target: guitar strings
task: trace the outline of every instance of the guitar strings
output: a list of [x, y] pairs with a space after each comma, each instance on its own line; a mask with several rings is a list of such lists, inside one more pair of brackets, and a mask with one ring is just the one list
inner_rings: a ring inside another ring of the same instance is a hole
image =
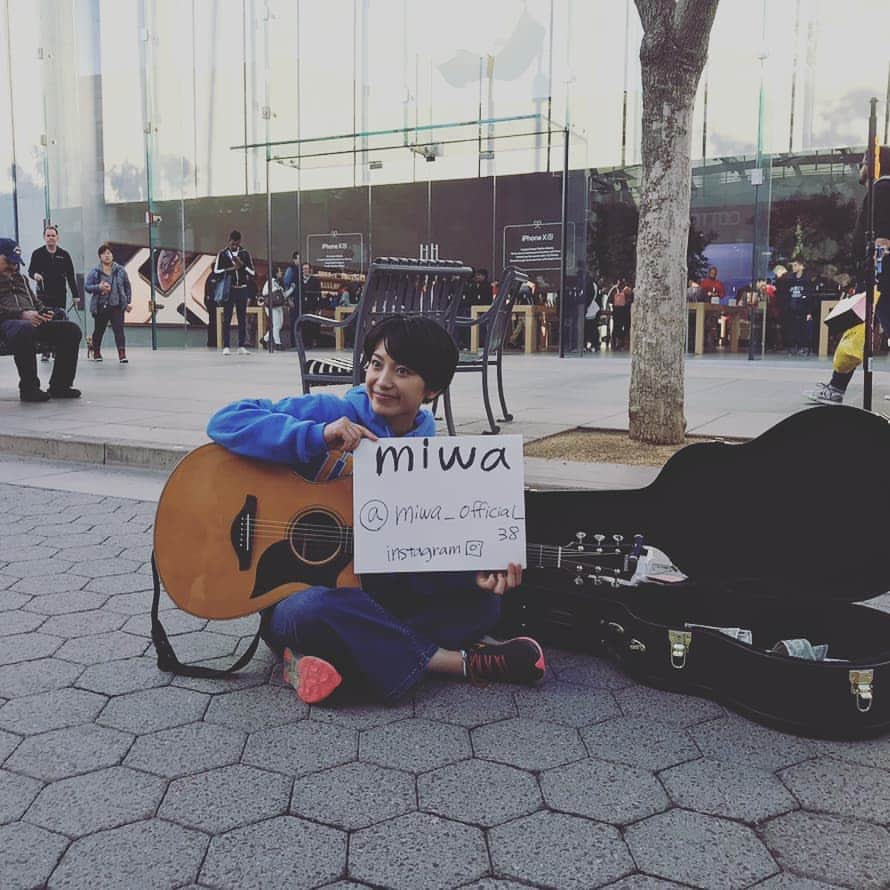
[[[573, 559], [583, 561], [590, 558], [604, 559], [627, 555], [627, 549], [610, 548], [601, 552], [590, 550], [579, 551], [571, 546], [545, 545], [526, 543], [526, 550], [541, 557], [550, 556], [570, 564]], [[313, 543], [320, 542], [334, 542], [351, 544], [353, 539], [352, 529], [317, 525], [299, 525], [300, 539]], [[250, 525], [253, 538], [276, 538], [287, 541], [289, 536], [281, 533], [291, 531], [291, 524], [273, 521], [253, 520]]]

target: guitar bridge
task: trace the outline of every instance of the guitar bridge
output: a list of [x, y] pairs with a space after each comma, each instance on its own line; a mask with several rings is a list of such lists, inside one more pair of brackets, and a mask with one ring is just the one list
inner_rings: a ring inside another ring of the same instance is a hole
[[231, 543], [238, 559], [239, 571], [248, 571], [252, 562], [253, 544], [256, 526], [257, 500], [256, 496], [247, 495], [243, 506], [236, 515], [231, 527], [230, 536]]

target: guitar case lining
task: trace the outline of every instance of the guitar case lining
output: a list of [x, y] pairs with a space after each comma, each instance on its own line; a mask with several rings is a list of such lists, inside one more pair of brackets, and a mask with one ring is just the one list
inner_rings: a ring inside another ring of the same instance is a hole
[[[812, 408], [792, 416], [745, 444], [704, 443], [687, 446], [672, 456], [651, 486], [631, 491], [527, 491], [527, 538], [567, 547], [563, 570], [527, 568], [522, 586], [505, 596], [502, 633], [528, 633], [551, 645], [611, 656], [640, 681], [675, 691], [708, 695], [753, 718], [791, 732], [835, 738], [871, 737], [890, 730], [890, 614], [859, 603], [890, 590], [890, 550], [887, 546], [890, 485], [890, 423], [880, 416], [847, 406]], [[688, 580], [670, 585], [647, 583], [634, 587], [599, 584], [572, 565], [571, 548], [589, 548], [593, 533], [635, 535], [666, 553]], [[828, 661], [813, 661], [769, 652], [778, 641], [801, 638], [828, 646]], [[740, 627], [752, 633], [752, 643], [741, 642], [714, 628]]]

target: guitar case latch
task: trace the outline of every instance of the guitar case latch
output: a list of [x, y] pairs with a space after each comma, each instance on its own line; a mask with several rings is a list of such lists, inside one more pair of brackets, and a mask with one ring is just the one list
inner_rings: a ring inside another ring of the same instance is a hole
[[681, 670], [685, 668], [688, 654], [692, 640], [692, 633], [689, 631], [673, 630], [669, 630], [670, 656], [671, 665], [674, 669]]
[[873, 687], [874, 673], [873, 669], [865, 669], [861, 670], [849, 670], [849, 677], [851, 689], [851, 693], [855, 698], [857, 710], [862, 713], [866, 713], [871, 709], [873, 702]]

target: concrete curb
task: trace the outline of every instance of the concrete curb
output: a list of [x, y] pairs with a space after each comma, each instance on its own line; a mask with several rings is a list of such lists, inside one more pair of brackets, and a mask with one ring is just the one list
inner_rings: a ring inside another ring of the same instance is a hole
[[51, 439], [33, 435], [13, 434], [0, 434], [0, 452], [26, 457], [163, 471], [170, 471], [190, 449], [182, 446], [166, 446], [154, 444], [105, 441], [89, 437], [77, 438], [65, 435]]

